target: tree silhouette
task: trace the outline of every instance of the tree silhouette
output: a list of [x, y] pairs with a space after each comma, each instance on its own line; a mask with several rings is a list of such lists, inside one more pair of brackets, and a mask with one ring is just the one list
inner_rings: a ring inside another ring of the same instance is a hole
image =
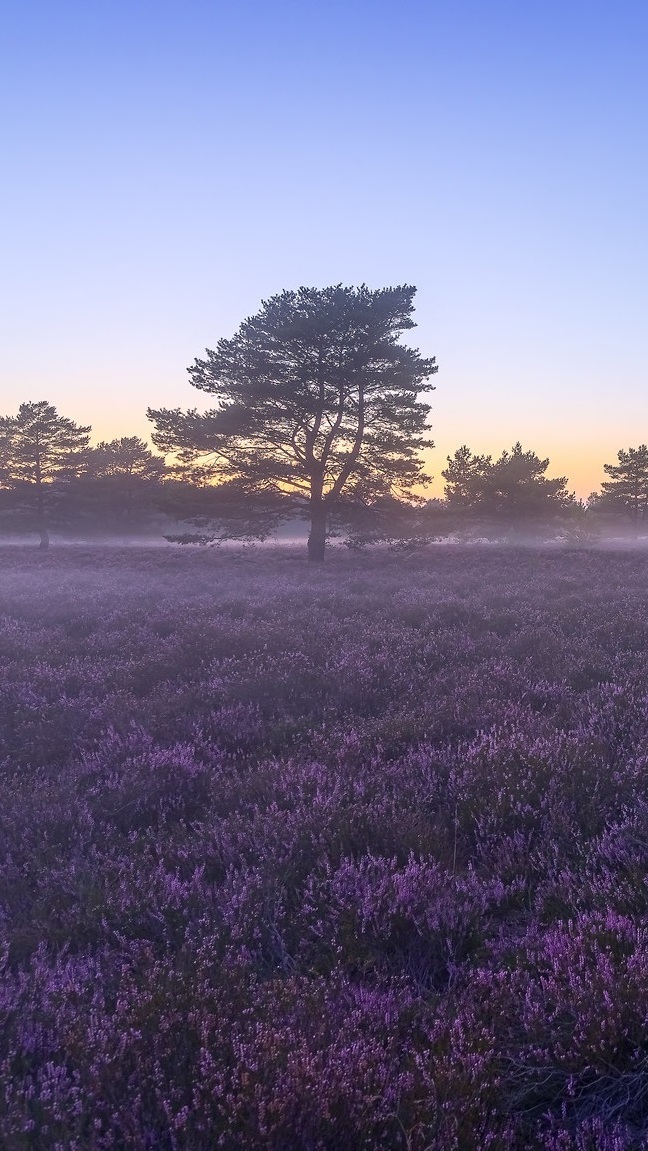
[[163, 458], [154, 454], [142, 439], [132, 436], [101, 442], [89, 451], [87, 463], [87, 484], [90, 500], [95, 502], [118, 519], [132, 520], [136, 512], [146, 510], [152, 506], [152, 498], [158, 489], [166, 470]]
[[465, 444], [455, 451], [454, 457], [447, 456], [448, 466], [441, 473], [446, 482], [444, 489], [444, 495], [448, 506], [451, 510], [476, 508], [483, 500], [487, 478], [492, 462], [491, 457], [474, 455]]
[[15, 515], [18, 514], [26, 526], [34, 527], [40, 535], [40, 548], [49, 547], [49, 529], [52, 512], [65, 496], [71, 480], [77, 477], [86, 464], [90, 427], [79, 426], [69, 419], [59, 415], [55, 407], [45, 401], [22, 403], [15, 417], [0, 417], [0, 474], [4, 508]]
[[391, 495], [405, 498], [415, 485], [427, 482], [419, 452], [432, 442], [426, 438], [426, 418], [430, 409], [418, 396], [431, 388], [426, 382], [437, 369], [434, 359], [423, 359], [417, 351], [398, 342], [401, 333], [412, 328], [414, 287], [402, 286], [373, 291], [364, 285], [356, 289], [339, 285], [320, 290], [306, 287], [281, 293], [264, 302], [258, 314], [244, 321], [232, 339], [222, 339], [188, 370], [193, 387], [216, 396], [218, 406], [202, 415], [195, 410], [149, 410], [148, 415], [155, 425], [154, 442], [163, 452], [174, 453], [188, 469], [202, 469], [221, 481], [233, 481], [250, 493], [294, 493], [310, 517], [309, 560], [323, 560], [328, 523], [342, 496], [364, 502]]
[[617, 454], [618, 464], [604, 464], [604, 470], [611, 480], [602, 483], [602, 498], [597, 503], [601, 510], [621, 511], [627, 515], [635, 529], [648, 518], [648, 445], [642, 444], [636, 448], [622, 449]]
[[550, 479], [544, 475], [549, 465], [549, 459], [540, 459], [534, 451], [524, 451], [518, 441], [509, 452], [505, 450], [487, 471], [487, 503], [496, 515], [505, 515], [513, 522], [546, 517], [565, 509], [574, 499], [567, 490], [567, 476]]
[[544, 475], [549, 465], [549, 459], [540, 459], [534, 451], [524, 451], [518, 441], [510, 451], [505, 450], [495, 462], [491, 456], [477, 456], [465, 445], [459, 448], [452, 457], [448, 457], [448, 467], [441, 473], [446, 480], [445, 495], [449, 509], [478, 514], [479, 519], [490, 518], [516, 528], [528, 521], [550, 518], [573, 504], [573, 498], [566, 489], [567, 477], [549, 479]]

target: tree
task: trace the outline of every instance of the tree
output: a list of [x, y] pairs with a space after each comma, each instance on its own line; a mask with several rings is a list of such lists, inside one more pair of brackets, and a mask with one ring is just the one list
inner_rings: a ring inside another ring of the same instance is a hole
[[70, 481], [80, 474], [87, 460], [90, 427], [79, 426], [69, 419], [59, 415], [55, 407], [45, 401], [21, 403], [16, 417], [0, 417], [0, 478], [3, 488], [3, 503], [6, 510], [23, 517], [25, 523], [39, 531], [41, 548], [49, 547], [49, 530], [52, 511], [64, 497]]
[[101, 442], [90, 450], [88, 458], [88, 469], [90, 473], [99, 477], [123, 479], [135, 483], [139, 481], [156, 481], [162, 478], [165, 471], [165, 464], [163, 458], [154, 454], [142, 439], [136, 436], [132, 436]]
[[514, 523], [530, 519], [543, 519], [562, 511], [574, 501], [567, 489], [567, 476], [550, 479], [544, 475], [549, 465], [549, 459], [540, 459], [534, 451], [524, 451], [518, 441], [509, 452], [505, 450], [487, 471], [487, 501], [495, 514], [506, 516]]
[[329, 517], [343, 497], [365, 502], [390, 495], [406, 499], [413, 487], [427, 482], [419, 452], [433, 443], [425, 435], [429, 406], [418, 397], [432, 387], [426, 382], [437, 369], [435, 359], [423, 359], [417, 350], [399, 343], [401, 333], [412, 328], [414, 287], [406, 286], [376, 290], [338, 286], [323, 289], [307, 288], [284, 292], [263, 302], [259, 313], [243, 322], [232, 339], [220, 339], [215, 350], [188, 369], [192, 386], [217, 397], [217, 407], [201, 415], [195, 410], [148, 410], [155, 427], [154, 444], [164, 452], [176, 453], [185, 467], [206, 469], [209, 475], [241, 485], [248, 493], [294, 493], [310, 517], [309, 560], [323, 561]]
[[470, 509], [478, 506], [484, 495], [485, 485], [492, 461], [490, 456], [474, 455], [465, 444], [455, 451], [454, 457], [447, 456], [448, 467], [441, 473], [446, 482], [444, 492], [448, 507], [452, 509]]
[[516, 529], [527, 521], [551, 518], [570, 507], [574, 501], [566, 487], [567, 477], [550, 479], [544, 475], [549, 465], [549, 459], [540, 459], [535, 452], [523, 450], [518, 441], [510, 451], [505, 450], [495, 462], [490, 456], [475, 456], [465, 445], [458, 449], [453, 458], [448, 456], [448, 468], [441, 473], [446, 480], [445, 496], [449, 508], [476, 513], [482, 518], [492, 518]]
[[648, 518], [648, 446], [642, 443], [638, 448], [620, 449], [617, 455], [618, 464], [604, 464], [604, 470], [611, 480], [602, 483], [602, 497], [596, 501], [597, 510], [621, 511], [629, 518], [635, 530]]
[[118, 519], [132, 520], [136, 512], [149, 509], [166, 470], [164, 459], [154, 454], [142, 439], [132, 436], [101, 442], [88, 453], [86, 474], [88, 492], [91, 502], [95, 502]]

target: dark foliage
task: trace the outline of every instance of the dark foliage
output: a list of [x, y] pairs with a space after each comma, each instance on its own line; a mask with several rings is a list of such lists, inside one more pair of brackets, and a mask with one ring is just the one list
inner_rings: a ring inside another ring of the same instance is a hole
[[426, 480], [419, 451], [432, 443], [426, 437], [429, 408], [418, 396], [431, 388], [426, 382], [437, 369], [434, 359], [423, 359], [416, 350], [398, 342], [402, 332], [412, 329], [414, 287], [403, 286], [372, 291], [365, 286], [355, 289], [339, 285], [325, 289], [303, 288], [282, 293], [264, 302], [259, 313], [243, 322], [233, 339], [223, 339], [189, 370], [192, 386], [215, 396], [219, 406], [201, 415], [195, 410], [148, 410], [155, 427], [154, 442], [164, 453], [176, 453], [194, 479], [202, 474], [219, 482], [231, 479], [250, 493], [295, 493], [300, 510], [306, 501], [310, 519], [309, 558], [322, 560], [331, 512], [341, 513], [343, 496], [365, 505], [387, 496], [402, 497]]
[[497, 460], [493, 461], [491, 456], [474, 455], [466, 445], [460, 447], [453, 457], [448, 457], [448, 467], [441, 473], [446, 482], [445, 493], [447, 509], [465, 523], [476, 522], [483, 524], [490, 521], [496, 526], [516, 529], [551, 523], [572, 509], [575, 501], [567, 490], [567, 477], [549, 479], [545, 474], [549, 465], [549, 459], [540, 459], [534, 451], [524, 451], [518, 441], [510, 451], [505, 450]]
[[59, 415], [55, 407], [45, 401], [22, 403], [15, 417], [0, 417], [0, 512], [25, 529], [38, 531], [42, 548], [49, 546], [49, 528], [66, 517], [71, 482], [82, 472], [87, 459], [90, 428], [76, 425], [72, 420]]
[[604, 464], [604, 470], [610, 479], [601, 485], [602, 492], [592, 500], [592, 508], [599, 513], [620, 514], [630, 521], [635, 531], [646, 530], [648, 526], [648, 446], [642, 444], [637, 448], [621, 449], [618, 453], [618, 464]]

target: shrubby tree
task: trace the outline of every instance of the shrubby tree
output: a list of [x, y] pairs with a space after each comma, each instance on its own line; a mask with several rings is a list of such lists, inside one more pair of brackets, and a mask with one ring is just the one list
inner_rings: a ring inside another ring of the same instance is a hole
[[101, 442], [90, 450], [88, 458], [88, 472], [96, 477], [115, 479], [134, 485], [141, 481], [149, 482], [160, 480], [165, 472], [164, 458], [155, 455], [142, 439], [136, 436], [131, 436]]
[[129, 522], [150, 512], [166, 472], [164, 458], [153, 453], [143, 440], [135, 435], [101, 442], [89, 451], [85, 476], [84, 491], [88, 504], [102, 515], [109, 515], [113, 520]]
[[567, 477], [548, 478], [545, 474], [550, 462], [548, 458], [540, 459], [534, 451], [524, 451], [518, 441], [509, 452], [505, 450], [488, 471], [488, 499], [495, 514], [507, 515], [514, 521], [519, 520], [550, 517], [558, 512], [564, 511], [574, 499], [567, 489]]
[[617, 456], [618, 464], [604, 464], [604, 470], [611, 479], [601, 484], [602, 490], [601, 495], [590, 499], [593, 510], [620, 513], [627, 517], [636, 531], [648, 521], [648, 445], [642, 444], [635, 448], [621, 449]]
[[477, 507], [484, 498], [488, 474], [492, 462], [490, 456], [474, 455], [466, 445], [462, 445], [452, 456], [447, 457], [448, 467], [440, 473], [445, 480], [444, 495], [448, 507], [453, 510], [465, 510]]
[[175, 453], [181, 464], [224, 482], [233, 482], [250, 496], [296, 495], [298, 508], [310, 519], [309, 560], [323, 560], [330, 517], [343, 498], [366, 504], [386, 496], [407, 497], [415, 486], [427, 482], [420, 456], [421, 449], [433, 445], [427, 434], [426, 421], [430, 408], [419, 396], [432, 388], [427, 381], [437, 368], [434, 360], [399, 342], [402, 333], [412, 328], [414, 286], [376, 289], [335, 286], [323, 289], [307, 288], [282, 293], [264, 301], [258, 314], [244, 321], [232, 339], [222, 339], [189, 369], [192, 386], [216, 397], [217, 407], [205, 412], [160, 409], [147, 412], [155, 427], [154, 444], [165, 453]]
[[49, 547], [49, 532], [53, 516], [59, 514], [69, 492], [71, 481], [77, 478], [87, 464], [90, 426], [80, 426], [59, 414], [54, 406], [45, 401], [21, 403], [17, 416], [0, 417], [0, 480], [2, 487], [0, 503], [4, 511], [23, 526], [39, 531], [41, 548]]
[[481, 519], [492, 519], [517, 528], [527, 522], [553, 518], [573, 505], [575, 499], [567, 490], [567, 477], [551, 479], [545, 475], [550, 459], [540, 459], [534, 451], [524, 451], [518, 441], [510, 451], [505, 450], [495, 462], [491, 456], [476, 456], [465, 445], [458, 449], [453, 458], [448, 456], [448, 467], [441, 473], [446, 481], [445, 496], [449, 509], [476, 514]]

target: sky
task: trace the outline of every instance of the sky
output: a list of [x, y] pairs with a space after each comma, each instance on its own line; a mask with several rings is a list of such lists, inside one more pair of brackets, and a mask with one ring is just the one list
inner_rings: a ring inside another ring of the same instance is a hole
[[571, 489], [584, 498], [605, 478], [602, 468], [621, 449], [648, 441], [648, 67], [648, 4], [641, 0], [256, 0], [4, 0], [0, 25], [0, 139], [5, 171], [0, 186], [0, 415], [14, 414], [20, 402], [47, 399], [62, 414], [93, 428], [93, 442], [124, 435], [151, 436], [146, 407], [207, 407], [210, 399], [191, 387], [185, 369], [285, 287], [416, 284], [416, 328], [407, 338], [440, 365], [431, 399], [433, 496], [442, 493], [441, 469], [459, 444], [496, 456], [517, 441], [551, 460], [547, 475], [568, 475]]

